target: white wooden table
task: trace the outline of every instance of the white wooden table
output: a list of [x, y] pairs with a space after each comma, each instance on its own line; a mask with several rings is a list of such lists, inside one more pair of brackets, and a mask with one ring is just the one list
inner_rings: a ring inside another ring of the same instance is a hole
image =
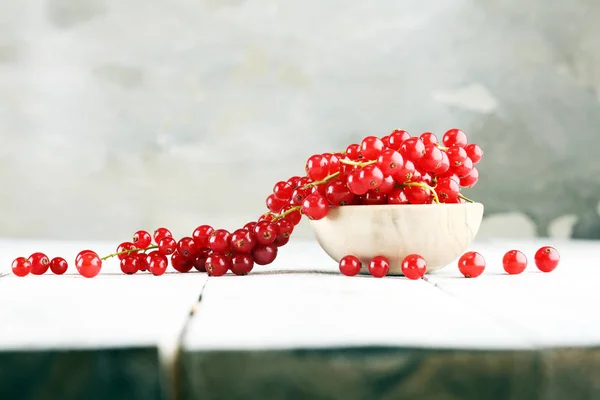
[[[418, 282], [400, 278], [343, 277], [336, 266], [313, 242], [290, 241], [272, 266], [256, 267], [251, 276], [210, 278], [201, 273], [121, 276], [116, 261], [108, 263], [99, 277], [92, 279], [79, 278], [73, 268], [67, 276], [15, 277], [9, 274], [12, 258], [40, 249], [52, 256], [61, 254], [72, 260], [79, 249], [92, 247], [104, 255], [114, 244], [17, 242], [0, 241], [0, 324], [0, 398], [34, 399], [59, 398], [196, 399], [288, 398], [401, 399], [600, 399], [600, 338], [599, 243], [546, 240], [521, 242], [494, 240], [477, 242], [472, 248], [482, 253], [489, 264], [484, 275], [475, 279], [461, 278], [455, 264]], [[560, 266], [551, 274], [538, 273], [533, 263], [534, 250], [547, 243], [555, 246], [563, 256]], [[520, 276], [507, 276], [501, 269], [502, 253], [515, 247], [530, 256], [530, 268]]]

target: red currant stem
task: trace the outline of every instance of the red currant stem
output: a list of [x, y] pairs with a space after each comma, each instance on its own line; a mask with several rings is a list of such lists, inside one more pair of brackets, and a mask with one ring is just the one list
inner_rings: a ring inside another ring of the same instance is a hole
[[334, 173], [327, 176], [321, 180], [315, 181], [307, 184], [302, 187], [302, 189], [307, 189], [311, 187], [313, 187], [326, 183], [340, 175], [340, 171]]
[[105, 256], [101, 258], [102, 262], [112, 257], [115, 257], [120, 255], [127, 254], [127, 255], [133, 252], [137, 252], [141, 251], [144, 252], [148, 250], [155, 249], [159, 248], [158, 247], [157, 245], [152, 245], [144, 249], [136, 248], [115, 253], [110, 254]]
[[440, 144], [436, 144], [436, 145], [440, 150], [444, 151], [448, 151], [450, 149], [447, 147], [441, 146]]
[[277, 220], [281, 219], [290, 214], [296, 211], [301, 211], [302, 207], [302, 206], [298, 205], [300, 206], [294, 206], [287, 210], [281, 214], [275, 216], [272, 220], [272, 222], [276, 222]]
[[458, 197], [470, 203], [474, 203], [475, 202], [471, 199], [459, 193]]
[[424, 188], [430, 191], [433, 195], [433, 199], [436, 204], [439, 204], [439, 199], [437, 194], [434, 188], [425, 183], [421, 182], [409, 182], [401, 184], [404, 186], [416, 186]]
[[348, 159], [340, 159], [339, 161], [344, 164], [351, 165], [355, 166], [362, 167], [369, 165], [371, 165], [377, 163], [377, 160], [373, 160], [362, 162], [353, 161]]

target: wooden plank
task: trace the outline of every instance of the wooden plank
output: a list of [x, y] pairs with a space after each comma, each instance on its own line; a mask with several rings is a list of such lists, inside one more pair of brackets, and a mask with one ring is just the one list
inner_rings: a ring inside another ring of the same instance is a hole
[[[106, 262], [101, 275], [92, 279], [81, 278], [72, 268], [65, 276], [44, 275], [19, 278], [11, 275], [0, 279], [0, 303], [11, 306], [0, 307], [0, 376], [4, 376], [0, 389], [0, 398], [39, 399], [45, 397], [67, 399], [94, 398], [162, 399], [170, 394], [172, 383], [164, 371], [173, 361], [180, 333], [189, 318], [189, 312], [198, 299], [207, 276], [199, 273], [168, 273], [158, 278], [146, 273], [127, 276], [120, 273], [117, 261]], [[43, 243], [4, 241], [0, 245], [2, 257], [0, 265], [6, 265], [9, 260], [21, 254], [27, 255], [34, 249], [42, 249], [49, 255], [61, 254], [72, 260], [79, 249], [89, 247], [67, 243]], [[92, 246], [102, 254], [106, 254], [112, 250], [112, 245], [100, 243]], [[74, 385], [66, 385], [73, 379], [75, 370], [78, 378]]]

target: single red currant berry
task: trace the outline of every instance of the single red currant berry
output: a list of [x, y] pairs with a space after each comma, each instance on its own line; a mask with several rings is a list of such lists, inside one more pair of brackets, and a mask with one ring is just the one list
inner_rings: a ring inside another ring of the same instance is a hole
[[172, 233], [166, 228], [163, 227], [156, 229], [153, 234], [153, 236], [156, 244], [157, 243], [163, 238], [166, 237], [172, 237]]
[[206, 261], [212, 252], [209, 248], [204, 248], [199, 250], [196, 256], [192, 261], [193, 263], [193, 267], [200, 272], [206, 272]]
[[448, 148], [456, 145], [460, 147], [464, 147], [467, 145], [468, 141], [466, 134], [462, 131], [458, 129], [454, 128], [449, 130], [443, 135], [442, 140], [443, 145]]
[[432, 172], [436, 170], [442, 163], [443, 158], [442, 151], [434, 144], [429, 144], [425, 146], [425, 152], [418, 162], [419, 167], [423, 170], [428, 172]]
[[148, 254], [146, 259], [148, 264], [148, 270], [155, 276], [159, 276], [164, 274], [167, 268], [168, 264], [168, 258], [164, 255], [157, 251], [153, 251]]
[[17, 257], [12, 263], [12, 270], [13, 274], [19, 277], [23, 277], [27, 275], [31, 272], [31, 268], [32, 268], [31, 264], [26, 258], [22, 257]]
[[457, 176], [462, 177], [467, 176], [471, 172], [474, 167], [472, 162], [470, 158], [467, 157], [463, 163], [459, 166], [453, 167], [451, 167], [452, 172], [454, 172]]
[[378, 205], [387, 204], [387, 195], [380, 193], [376, 191], [369, 191], [364, 195], [363, 200], [363, 204], [366, 205]]
[[267, 265], [273, 262], [277, 256], [278, 250], [277, 246], [273, 244], [269, 245], [264, 245], [258, 244], [260, 245], [255, 246], [251, 253], [254, 260], [255, 264], [260, 265]]
[[76, 268], [81, 276], [88, 278], [92, 278], [98, 275], [102, 267], [102, 261], [98, 255], [94, 252], [86, 251], [85, 253], [83, 252], [79, 253], [79, 257], [77, 259]]
[[293, 232], [294, 228], [294, 225], [288, 220], [284, 218], [279, 220], [278, 220], [276, 224], [278, 229], [278, 236], [283, 236], [281, 237], [289, 238]]
[[558, 265], [560, 261], [560, 256], [558, 252], [555, 248], [548, 246], [544, 246], [537, 250], [535, 254], [534, 260], [537, 267], [540, 271], [545, 272], [552, 272]]
[[[312, 220], [319, 220], [324, 218], [327, 214], [329, 210], [329, 204], [327, 200], [322, 196], [318, 193], [313, 193], [304, 200], [302, 207], [302, 213]], [[267, 242], [262, 244], [268, 244]]]
[[456, 203], [460, 193], [460, 187], [458, 183], [454, 180], [450, 178], [440, 178], [437, 183], [435, 189], [439, 199], [443, 203]]
[[384, 150], [385, 146], [381, 139], [375, 136], [367, 136], [362, 140], [361, 145], [361, 153], [365, 159], [370, 160], [376, 160], [381, 152]]
[[305, 170], [309, 178], [313, 181], [318, 181], [324, 179], [329, 173], [329, 164], [327, 158], [322, 155], [316, 154], [310, 157], [307, 161], [305, 166]]
[[231, 271], [236, 275], [240, 276], [247, 275], [252, 270], [254, 265], [254, 261], [249, 254], [235, 254], [231, 260]]
[[509, 274], [514, 275], [522, 273], [526, 268], [528, 262], [526, 256], [521, 252], [517, 250], [509, 250], [503, 257], [503, 267], [505, 271]]
[[[301, 220], [302, 216], [302, 215], [299, 208], [296, 208], [296, 211], [291, 211], [288, 215], [287, 213], [285, 218], [289, 220], [295, 226], [299, 224]], [[291, 205], [287, 205], [282, 211], [282, 213], [288, 212], [293, 206]]]
[[391, 176], [386, 176], [378, 188], [373, 191], [380, 194], [386, 195], [392, 192], [395, 188], [395, 183], [396, 183], [393, 177]]
[[403, 164], [404, 160], [401, 154], [395, 150], [391, 149], [384, 149], [380, 154], [377, 159], [377, 165], [384, 175], [385, 176], [394, 175]]
[[268, 212], [264, 214], [263, 214], [259, 217], [257, 222], [265, 221], [269, 222], [273, 221], [273, 220], [275, 216], [273, 213], [269, 212]]
[[133, 236], [133, 240], [132, 241], [136, 246], [138, 248], [142, 249], [146, 249], [152, 242], [152, 236], [148, 232], [144, 230], [141, 230], [136, 232]]
[[221, 276], [225, 275], [230, 268], [231, 264], [229, 259], [223, 255], [219, 253], [213, 253], [209, 255], [206, 261], [206, 269], [207, 273], [211, 276]]
[[[161, 254], [165, 255], [169, 255], [173, 253], [177, 250], [178, 245], [175, 239], [171, 237], [164, 237], [159, 241], [158, 246], [158, 250]], [[195, 244], [195, 239], [194, 242]]]
[[266, 221], [261, 221], [255, 226], [254, 233], [256, 240], [259, 244], [267, 245], [273, 243], [277, 235], [277, 227], [274, 223]]
[[363, 195], [367, 193], [370, 187], [364, 185], [360, 178], [360, 174], [361, 170], [357, 169], [348, 174], [346, 179], [346, 183], [349, 190], [355, 195]]
[[350, 144], [346, 149], [345, 153], [347, 158], [355, 161], [362, 158], [363, 157], [360, 151], [361, 145], [357, 144]]
[[397, 182], [401, 184], [406, 182], [412, 179], [416, 172], [415, 168], [414, 163], [408, 160], [405, 160], [403, 165], [399, 167], [397, 171], [394, 176], [394, 178]]
[[[225, 253], [231, 250], [231, 234], [227, 230], [223, 229], [217, 229], [210, 235], [209, 240], [209, 246], [212, 251], [219, 253]], [[268, 223], [270, 222], [264, 221], [260, 223]]]
[[191, 237], [185, 237], [180, 239], [177, 245], [177, 250], [183, 257], [188, 258], [192, 258], [195, 256], [198, 249], [197, 245]]
[[[300, 183], [301, 177], [297, 176], [293, 176], [288, 179], [287, 182], [291, 187], [291, 189], [292, 191], [300, 185]], [[291, 192], [290, 193], [291, 195]]]
[[138, 271], [147, 271], [148, 267], [148, 264], [146, 259], [147, 255], [148, 254], [143, 253], [140, 253], [136, 254], [132, 254], [132, 257], [136, 257], [138, 259], [137, 266]]
[[209, 225], [200, 225], [192, 232], [192, 237], [198, 248], [209, 247], [209, 237], [214, 231], [213, 227]]
[[434, 145], [438, 143], [438, 139], [437, 139], [436, 135], [430, 132], [426, 132], [420, 135], [421, 142], [422, 141], [425, 145], [431, 144], [435, 144]]
[[284, 207], [288, 204], [288, 200], [283, 200], [276, 198], [274, 194], [272, 194], [267, 197], [266, 201], [266, 205], [269, 210], [274, 213], [280, 213], [283, 207]]
[[120, 261], [120, 265], [121, 271], [125, 274], [130, 275], [134, 274], [139, 271], [138, 270], [138, 266], [137, 265], [139, 261], [137, 255], [130, 255]]
[[420, 255], [416, 254], [408, 254], [403, 260], [401, 266], [401, 270], [403, 275], [407, 278], [411, 280], [416, 280], [422, 278], [425, 274], [427, 270], [427, 265], [424, 259]]
[[330, 175], [339, 172], [341, 167], [340, 159], [337, 154], [325, 153], [324, 152], [323, 156], [327, 161], [329, 166], [328, 173]]
[[54, 257], [50, 262], [50, 269], [53, 273], [57, 275], [61, 275], [65, 273], [66, 272], [68, 268], [68, 264], [66, 260], [64, 258], [60, 257]]
[[465, 187], [472, 187], [478, 182], [479, 174], [477, 168], [473, 167], [473, 169], [466, 175], [460, 178], [459, 177], [459, 182], [460, 186]]
[[476, 164], [481, 161], [483, 154], [483, 150], [476, 144], [473, 143], [468, 145], [465, 148], [467, 156], [472, 160], [473, 164]]
[[401, 147], [404, 141], [411, 137], [409, 133], [406, 131], [397, 129], [392, 132], [389, 136], [389, 145], [388, 147], [394, 150], [398, 151]]
[[122, 260], [128, 256], [134, 254], [138, 253], [137, 247], [131, 242], [123, 242], [118, 246], [116, 250], [117, 256], [119, 260]]
[[380, 168], [375, 165], [368, 165], [359, 170], [358, 176], [361, 183], [363, 185], [371, 190], [377, 189], [383, 181], [384, 175]]
[[31, 273], [34, 275], [42, 275], [48, 271], [50, 262], [49, 258], [45, 254], [40, 252], [36, 252], [31, 255], [28, 260], [31, 265]]
[[[239, 253], [249, 253], [256, 244], [256, 240], [254, 236], [251, 232], [246, 229], [238, 229], [232, 233], [231, 238], [231, 247], [234, 252]], [[289, 225], [290, 224], [288, 220]]]
[[291, 186], [293, 184], [288, 181], [280, 181], [275, 184], [273, 188], [273, 193], [275, 197], [281, 200], [288, 201], [291, 197], [293, 191], [295, 187]]
[[[190, 271], [195, 265], [195, 261], [198, 256], [192, 260], [184, 257], [177, 252], [173, 252], [171, 256], [171, 264], [175, 270], [181, 273], [185, 273]], [[204, 268], [204, 265], [201, 266]]]
[[410, 204], [427, 204], [431, 203], [432, 199], [432, 195], [429, 190], [423, 187], [419, 186], [408, 186], [403, 188], [404, 195]]
[[475, 278], [479, 276], [485, 271], [486, 263], [482, 255], [476, 252], [467, 252], [461, 256], [458, 262], [458, 267], [460, 272], [467, 278]]
[[302, 204], [304, 200], [311, 192], [311, 188], [306, 188], [301, 186], [294, 190], [292, 196], [291, 201], [291, 205], [302, 205]]
[[384, 145], [384, 147], [389, 147], [390, 142], [389, 144], [390, 137], [391, 136], [387, 135], [381, 138], [381, 139]]
[[285, 237], [281, 235], [278, 234], [273, 244], [278, 247], [281, 247], [285, 245], [289, 242], [290, 238], [291, 237]]
[[97, 254], [93, 251], [88, 249], [89, 250], [84, 250], [78, 253], [78, 255], [76, 257], [75, 262], [79, 261], [78, 260], [83, 254], [88, 253], [92, 253]]
[[247, 223], [243, 226], [243, 229], [247, 229], [248, 231], [253, 232], [255, 227], [257, 223], [258, 222], [252, 221]]
[[451, 167], [457, 167], [463, 164], [467, 157], [467, 154], [464, 148], [455, 145], [451, 147], [446, 151]]
[[400, 153], [404, 158], [405, 160], [409, 160], [414, 162], [420, 159], [425, 153], [425, 146], [421, 140], [417, 137], [412, 137], [404, 141], [400, 149]]
[[389, 271], [390, 265], [389, 261], [386, 257], [382, 256], [375, 256], [370, 262], [368, 268], [369, 272], [373, 277], [380, 278], [386, 276]]
[[339, 269], [342, 274], [346, 276], [356, 276], [360, 272], [362, 265], [359, 259], [355, 256], [351, 255], [347, 255], [342, 258], [339, 262]]
[[394, 189], [388, 196], [387, 198], [388, 204], [409, 204], [409, 203], [403, 190], [401, 189]]
[[436, 168], [432, 171], [433, 174], [439, 176], [446, 173], [449, 170], [450, 166], [450, 162], [447, 154], [445, 151], [441, 151], [442, 158], [440, 162]]

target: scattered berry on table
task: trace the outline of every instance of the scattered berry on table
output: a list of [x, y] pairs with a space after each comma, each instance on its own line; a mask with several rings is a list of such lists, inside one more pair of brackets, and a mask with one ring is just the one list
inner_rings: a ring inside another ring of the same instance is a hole
[[408, 254], [403, 260], [401, 266], [401, 270], [403, 275], [407, 278], [411, 280], [417, 280], [423, 277], [427, 270], [427, 265], [425, 260], [420, 255], [416, 254]]
[[537, 250], [535, 254], [534, 259], [536, 265], [539, 270], [543, 272], [552, 272], [558, 265], [560, 261], [560, 256], [558, 252], [554, 247], [548, 246], [544, 246]]
[[23, 277], [27, 275], [31, 272], [31, 263], [26, 258], [22, 257], [17, 257], [12, 263], [12, 270], [13, 274], [19, 277]]
[[466, 253], [461, 256], [458, 262], [458, 267], [461, 273], [467, 278], [475, 278], [479, 276], [484, 272], [486, 265], [485, 260], [482, 255], [476, 252], [471, 251]]
[[346, 276], [356, 276], [360, 272], [362, 265], [359, 259], [355, 256], [351, 255], [347, 255], [342, 258], [339, 262], [339, 269], [342, 274]]
[[528, 261], [526, 256], [521, 252], [517, 250], [511, 250], [506, 252], [504, 256], [502, 261], [504, 270], [509, 274], [513, 275], [520, 274], [526, 269]]
[[381, 278], [385, 277], [388, 273], [390, 268], [390, 263], [387, 257], [381, 256], [375, 256], [369, 263], [368, 268], [369, 272], [373, 277], [377, 278]]
[[57, 275], [61, 275], [65, 273], [67, 271], [68, 267], [68, 263], [64, 258], [60, 257], [54, 257], [50, 262], [50, 269], [53, 273]]

